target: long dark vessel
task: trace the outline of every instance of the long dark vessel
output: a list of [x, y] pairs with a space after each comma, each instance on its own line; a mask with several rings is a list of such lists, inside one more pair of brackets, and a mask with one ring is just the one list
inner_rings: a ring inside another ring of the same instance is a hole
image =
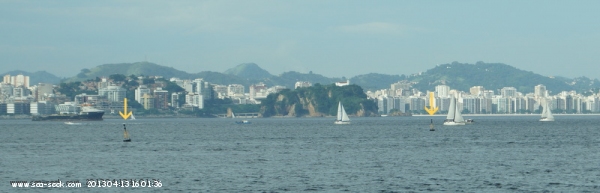
[[56, 114], [44, 116], [34, 116], [32, 117], [32, 121], [99, 121], [103, 120], [102, 116], [104, 115], [104, 111], [87, 106], [84, 106], [79, 114]]

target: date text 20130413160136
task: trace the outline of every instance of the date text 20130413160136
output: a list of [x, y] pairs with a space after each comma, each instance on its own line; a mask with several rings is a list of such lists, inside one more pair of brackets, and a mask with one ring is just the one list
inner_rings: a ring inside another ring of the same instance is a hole
[[161, 180], [157, 179], [102, 179], [87, 179], [86, 182], [86, 186], [89, 187], [130, 187], [134, 188], [143, 187], [162, 187], [162, 183]]

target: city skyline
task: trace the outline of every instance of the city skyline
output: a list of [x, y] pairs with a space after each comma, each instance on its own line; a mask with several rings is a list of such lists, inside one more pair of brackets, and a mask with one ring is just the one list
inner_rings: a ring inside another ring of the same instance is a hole
[[306, 73], [310, 71], [330, 77], [350, 77], [367, 72], [391, 74], [410, 74], [424, 71], [437, 65], [454, 62], [473, 63], [479, 61], [507, 64], [526, 71], [532, 71], [545, 76], [552, 76], [600, 78], [597, 73], [600, 47], [600, 25], [596, 21], [600, 14], [595, 9], [600, 3], [596, 1], [562, 2], [532, 1], [488, 1], [484, 2], [462, 1], [424, 1], [408, 2], [388, 1], [372, 2], [335, 0], [326, 2], [288, 1], [177, 1], [173, 2], [151, 1], [54, 2], [14, 1], [2, 3], [0, 24], [4, 34], [0, 39], [0, 67], [3, 71], [39, 69], [64, 77], [75, 75], [82, 69], [104, 64], [147, 61], [192, 72], [211, 71], [222, 72], [238, 64], [253, 62], [259, 64], [273, 74], [291, 71]]

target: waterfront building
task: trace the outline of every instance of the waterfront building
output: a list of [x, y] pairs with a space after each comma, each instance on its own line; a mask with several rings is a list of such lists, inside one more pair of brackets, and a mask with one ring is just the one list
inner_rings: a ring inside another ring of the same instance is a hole
[[496, 106], [496, 110], [492, 113], [504, 114], [508, 114], [512, 113], [510, 106], [511, 102], [509, 98], [499, 97], [495, 97], [493, 98], [492, 99], [492, 104]]
[[470, 96], [466, 96], [468, 97], [463, 97], [462, 104], [463, 102], [463, 109], [466, 109], [469, 113], [474, 114], [480, 114], [481, 112], [481, 99], [476, 97]]
[[30, 114], [30, 103], [8, 103], [7, 106], [7, 114], [15, 114], [13, 115], [22, 114]]

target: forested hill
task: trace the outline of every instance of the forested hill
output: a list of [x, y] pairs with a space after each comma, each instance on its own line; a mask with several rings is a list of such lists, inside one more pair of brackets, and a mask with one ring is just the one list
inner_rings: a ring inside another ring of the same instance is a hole
[[377, 116], [377, 106], [374, 101], [368, 99], [365, 93], [361, 87], [356, 85], [351, 85], [338, 87], [333, 84], [327, 85], [315, 84], [314, 86], [295, 89], [295, 90], [286, 89], [280, 92], [268, 95], [267, 99], [263, 100], [261, 104], [261, 114], [266, 117], [275, 116], [290, 116], [295, 117], [310, 116], [314, 117], [323, 116], [333, 116], [337, 114], [338, 102], [342, 102], [346, 111], [349, 115], [362, 116]]
[[475, 64], [467, 64], [455, 62], [450, 64], [443, 64], [438, 66], [418, 75], [408, 77], [408, 80], [417, 83], [413, 86], [421, 91], [430, 90], [435, 90], [435, 86], [442, 84], [448, 85], [453, 89], [464, 91], [468, 91], [471, 86], [482, 86], [487, 90], [497, 90], [506, 87], [515, 87], [518, 91], [526, 93], [533, 92], [535, 86], [541, 84], [545, 85], [549, 91], [556, 93], [562, 91], [568, 91], [575, 90], [579, 92], [583, 92], [593, 90], [600, 87], [600, 83], [597, 79], [593, 80], [584, 77], [573, 79], [543, 76], [529, 71], [524, 71], [508, 65], [499, 63], [487, 63], [479, 62]]
[[[349, 78], [350, 82], [360, 86], [366, 90], [389, 89], [390, 85], [399, 81], [408, 81], [414, 83], [413, 87], [421, 91], [433, 91], [437, 85], [444, 84], [454, 89], [468, 92], [472, 86], [482, 86], [487, 90], [492, 90], [496, 91], [504, 87], [514, 87], [519, 91], [525, 93], [533, 92], [534, 87], [539, 84], [544, 84], [551, 93], [557, 93], [563, 91], [575, 91], [586, 94], [597, 93], [600, 89], [600, 80], [583, 77], [571, 78], [543, 76], [530, 71], [526, 71], [501, 63], [489, 63], [479, 62], [472, 64], [454, 62], [449, 64], [442, 64], [421, 73], [410, 75], [393, 75], [374, 73], [359, 75]], [[273, 75], [253, 63], [246, 63], [238, 65], [222, 73], [220, 72], [204, 71], [196, 73], [192, 73], [148, 62], [137, 62], [135, 63], [105, 64], [89, 69], [82, 69], [80, 73], [73, 77], [63, 80], [63, 82], [69, 82], [89, 80], [93, 80], [99, 77], [107, 77], [114, 74], [130, 75], [161, 76], [166, 79], [173, 78], [189, 79], [202, 78], [208, 82], [225, 85], [232, 84], [241, 84], [247, 87], [257, 83], [262, 82], [269, 86], [281, 85], [290, 88], [294, 88], [294, 84], [298, 81], [306, 81], [316, 84], [328, 85], [338, 81], [346, 80], [343, 78], [331, 78], [315, 73], [286, 72], [279, 75]], [[32, 84], [40, 82], [56, 83], [58, 78], [46, 72], [39, 72], [32, 74], [20, 71], [13, 71], [12, 75], [19, 73], [31, 76]], [[410, 73], [403, 69], [389, 69], [389, 73]]]

